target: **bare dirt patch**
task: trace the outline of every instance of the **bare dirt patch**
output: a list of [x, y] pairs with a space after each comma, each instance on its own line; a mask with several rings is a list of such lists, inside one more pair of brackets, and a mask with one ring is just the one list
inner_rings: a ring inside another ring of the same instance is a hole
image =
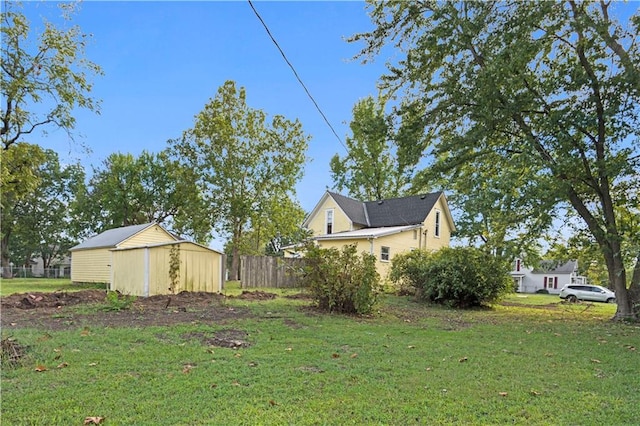
[[205, 333], [201, 332], [189, 333], [182, 337], [186, 339], [199, 339], [204, 345], [236, 349], [245, 348], [251, 346], [251, 344], [248, 340], [248, 333], [242, 330], [230, 329], [223, 329], [225, 330], [220, 330], [214, 333]]
[[144, 298], [137, 298], [128, 309], [117, 311], [105, 311], [101, 308], [106, 305], [106, 292], [99, 290], [85, 290], [76, 292], [30, 293], [16, 294], [0, 298], [1, 309], [0, 324], [4, 330], [23, 328], [39, 328], [51, 330], [72, 329], [85, 326], [126, 327], [161, 326], [195, 322], [218, 324], [227, 320], [252, 317], [249, 309], [226, 306], [224, 295], [198, 292], [194, 293], [184, 292], [174, 295], [161, 295]]
[[269, 300], [274, 299], [278, 296], [273, 293], [262, 291], [244, 291], [239, 295], [234, 297], [239, 299], [248, 300]]

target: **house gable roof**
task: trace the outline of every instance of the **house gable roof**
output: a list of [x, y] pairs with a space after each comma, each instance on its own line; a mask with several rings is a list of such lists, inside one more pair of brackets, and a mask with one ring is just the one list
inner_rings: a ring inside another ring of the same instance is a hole
[[538, 267], [533, 269], [531, 273], [538, 274], [569, 274], [574, 272], [577, 268], [577, 260], [571, 260], [563, 263], [551, 260], [544, 260], [540, 262]]
[[[368, 228], [376, 228], [422, 224], [440, 198], [445, 196], [443, 192], [439, 192], [373, 201], [364, 202], [332, 192], [327, 191], [304, 221], [303, 226], [307, 226], [313, 217], [319, 213], [319, 209], [324, 203], [328, 197], [332, 198], [352, 223]], [[445, 200], [446, 219], [449, 223], [451, 230], [456, 230]]]
[[363, 202], [332, 192], [327, 192], [335, 201], [338, 205], [354, 224], [357, 224], [365, 226], [369, 226], [365, 205]]
[[[108, 230], [88, 239], [81, 243], [71, 248], [70, 251], [101, 248], [115, 248], [119, 244], [139, 233], [157, 224], [153, 222], [144, 224], [127, 226]], [[172, 236], [174, 234], [168, 234]]]
[[442, 194], [440, 191], [434, 193], [397, 198], [375, 201], [369, 201], [364, 203], [368, 215], [370, 227], [383, 227], [422, 224]]
[[378, 238], [410, 230], [419, 228], [421, 225], [406, 225], [402, 226], [397, 226], [373, 228], [365, 228], [352, 231], [348, 231], [314, 237], [314, 239], [318, 241], [331, 240], [344, 240], [368, 238]]

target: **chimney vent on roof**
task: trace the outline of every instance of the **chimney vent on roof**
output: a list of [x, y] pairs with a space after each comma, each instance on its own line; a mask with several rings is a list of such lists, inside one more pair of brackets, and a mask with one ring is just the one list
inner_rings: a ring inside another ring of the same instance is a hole
[[422, 194], [424, 195], [421, 195], [420, 199], [424, 199], [423, 200], [426, 198], [426, 194]]
[[377, 204], [379, 205], [383, 204], [383, 200], [378, 200]]

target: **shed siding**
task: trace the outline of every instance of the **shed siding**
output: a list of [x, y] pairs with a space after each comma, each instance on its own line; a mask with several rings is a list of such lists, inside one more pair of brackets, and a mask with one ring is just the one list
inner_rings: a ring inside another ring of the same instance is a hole
[[103, 283], [109, 283], [111, 280], [111, 252], [107, 249], [91, 249], [72, 252], [71, 261], [71, 278], [72, 282]]
[[174, 237], [157, 224], [154, 225], [118, 244], [117, 248], [122, 248], [137, 247], [147, 245], [151, 245], [166, 242], [174, 241], [177, 239]]
[[149, 251], [148, 262], [149, 274], [148, 278], [149, 288], [149, 295], [178, 293], [182, 291], [201, 292], [220, 292], [222, 288], [221, 254], [189, 242], [177, 243], [180, 251], [180, 267], [176, 287], [172, 288], [170, 274], [171, 249], [175, 244], [146, 248], [140, 247], [119, 251], [114, 251], [114, 282], [116, 289], [124, 293], [140, 296], [145, 296], [144, 291], [145, 249]]
[[113, 262], [115, 266], [113, 269], [113, 279], [111, 289], [119, 291], [123, 294], [141, 296], [143, 295], [144, 283], [144, 257], [145, 249], [138, 250], [116, 251], [113, 252]]

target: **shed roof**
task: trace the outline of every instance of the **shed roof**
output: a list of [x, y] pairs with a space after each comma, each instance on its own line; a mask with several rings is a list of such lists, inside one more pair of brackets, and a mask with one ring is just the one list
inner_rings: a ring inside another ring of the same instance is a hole
[[124, 241], [152, 226], [157, 224], [155, 222], [143, 224], [127, 226], [108, 230], [88, 239], [81, 243], [71, 248], [70, 251], [100, 248], [113, 248]]

